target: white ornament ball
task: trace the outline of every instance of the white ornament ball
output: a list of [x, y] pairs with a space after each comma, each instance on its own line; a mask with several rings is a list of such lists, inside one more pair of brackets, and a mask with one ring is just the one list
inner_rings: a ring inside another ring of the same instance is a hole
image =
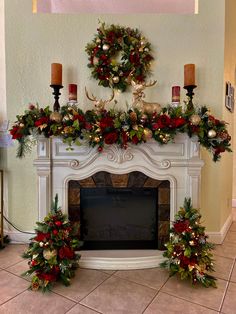
[[195, 114], [190, 117], [190, 121], [192, 124], [193, 125], [197, 126], [197, 124], [198, 126], [201, 120], [200, 116], [196, 114]]
[[41, 247], [45, 246], [44, 245], [44, 242], [40, 242], [39, 245]]
[[115, 84], [119, 83], [119, 79], [120, 80], [118, 76], [114, 76], [112, 80]]
[[208, 137], [210, 138], [212, 138], [216, 137], [216, 131], [212, 129], [208, 131]]
[[108, 51], [110, 48], [111, 47], [107, 44], [103, 44], [102, 48], [104, 51]]

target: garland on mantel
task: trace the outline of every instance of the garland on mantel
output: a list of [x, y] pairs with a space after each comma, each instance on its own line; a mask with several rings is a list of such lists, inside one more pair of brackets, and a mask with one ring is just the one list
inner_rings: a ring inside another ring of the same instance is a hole
[[149, 113], [140, 111], [136, 109], [131, 109], [127, 111], [105, 110], [100, 111], [90, 110], [84, 112], [76, 106], [65, 106], [61, 107], [60, 112], [52, 112], [49, 107], [43, 108], [30, 104], [29, 109], [26, 110], [23, 115], [17, 115], [17, 120], [12, 127], [10, 131], [13, 139], [17, 140], [19, 144], [17, 152], [17, 157], [23, 157], [25, 153], [30, 152], [32, 145], [36, 143], [37, 135], [43, 134], [47, 138], [53, 136], [60, 136], [63, 140], [63, 142], [68, 144], [68, 149], [73, 149], [72, 144], [81, 145], [81, 140], [87, 141], [88, 145], [93, 147], [97, 146], [100, 153], [106, 145], [119, 144], [122, 148], [126, 149], [129, 143], [136, 144], [144, 143], [152, 138], [160, 144], [166, 144], [174, 140], [175, 135], [179, 133], [187, 133], [189, 137], [197, 136], [199, 144], [205, 148], [213, 155], [213, 161], [218, 161], [222, 153], [226, 151], [231, 152], [230, 143], [231, 138], [226, 128], [226, 122], [217, 119], [211, 115], [205, 106], [194, 109], [190, 111], [181, 107], [176, 108], [170, 107], [163, 107], [160, 113], [155, 112]]

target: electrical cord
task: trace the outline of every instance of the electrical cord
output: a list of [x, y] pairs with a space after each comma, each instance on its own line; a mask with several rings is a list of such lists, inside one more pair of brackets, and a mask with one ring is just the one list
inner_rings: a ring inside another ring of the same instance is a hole
[[12, 223], [3, 215], [3, 217], [9, 225], [10, 225], [15, 229], [20, 232], [25, 234], [29, 234], [34, 235], [35, 233], [24, 231], [23, 231], [18, 228]]

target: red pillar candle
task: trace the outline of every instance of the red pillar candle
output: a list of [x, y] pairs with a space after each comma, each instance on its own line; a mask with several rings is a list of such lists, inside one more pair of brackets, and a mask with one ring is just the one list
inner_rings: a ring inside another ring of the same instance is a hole
[[62, 64], [58, 63], [52, 63], [51, 66], [51, 85], [62, 85]]
[[195, 84], [195, 64], [188, 64], [184, 65], [184, 86], [196, 85]]
[[74, 100], [72, 101], [77, 101], [77, 85], [75, 84], [69, 84], [68, 88], [69, 90], [69, 101]]
[[180, 86], [173, 86], [172, 89], [172, 102], [180, 102]]

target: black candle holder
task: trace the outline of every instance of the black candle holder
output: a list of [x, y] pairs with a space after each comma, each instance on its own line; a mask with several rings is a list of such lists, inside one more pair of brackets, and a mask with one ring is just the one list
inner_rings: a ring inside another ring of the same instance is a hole
[[64, 87], [61, 85], [50, 85], [51, 89], [52, 87], [54, 91], [53, 93], [55, 101], [54, 105], [53, 106], [53, 110], [58, 112], [60, 108], [59, 99], [60, 94], [61, 96], [60, 89]]
[[192, 99], [193, 99], [193, 94], [194, 96], [193, 90], [198, 86], [194, 85], [186, 85], [188, 86], [184, 86], [184, 89], [188, 90], [187, 91], [186, 96], [190, 97], [189, 98], [189, 100], [187, 106], [187, 110], [189, 111], [193, 110], [194, 107]]

